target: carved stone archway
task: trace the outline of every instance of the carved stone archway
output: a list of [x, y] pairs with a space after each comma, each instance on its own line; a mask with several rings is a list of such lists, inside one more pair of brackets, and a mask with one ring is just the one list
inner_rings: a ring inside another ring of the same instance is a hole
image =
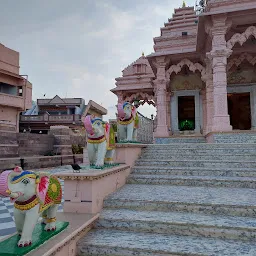
[[227, 44], [227, 48], [231, 50], [234, 46], [237, 42], [238, 43], [242, 46], [249, 38], [250, 36], [254, 36], [256, 39], [256, 28], [255, 26], [251, 26], [247, 28], [246, 31], [240, 34], [241, 33], [237, 33], [232, 36], [230, 40], [228, 40]]
[[166, 71], [166, 75], [169, 76], [167, 75], [171, 76], [171, 74], [175, 72], [176, 74], [180, 72], [181, 71], [183, 66], [187, 66], [191, 72], [192, 70], [193, 74], [197, 69], [201, 74], [201, 78], [205, 83], [206, 79], [206, 71], [205, 67], [204, 67], [199, 63], [194, 63], [187, 59], [183, 59], [183, 60], [178, 63], [179, 64], [173, 65]]
[[244, 60], [246, 60], [251, 64], [254, 66], [256, 63], [256, 56], [253, 57], [253, 56], [247, 53], [244, 53], [239, 56], [240, 57], [235, 57], [230, 60], [227, 65], [227, 70], [230, 70], [234, 65], [238, 67]]
[[148, 103], [149, 105], [153, 105], [155, 108], [155, 97], [152, 95], [147, 94], [149, 93], [137, 92], [139, 93], [135, 93], [129, 96], [126, 96], [124, 99], [124, 101], [131, 102], [131, 103], [136, 99], [140, 99], [142, 100], [141, 105], [145, 105], [143, 104]]

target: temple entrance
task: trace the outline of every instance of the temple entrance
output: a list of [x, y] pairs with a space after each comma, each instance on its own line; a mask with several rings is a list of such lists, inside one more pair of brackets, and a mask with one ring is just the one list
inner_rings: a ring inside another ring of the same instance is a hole
[[195, 97], [193, 96], [179, 96], [178, 99], [178, 114], [179, 130], [182, 131], [189, 131], [187, 130], [194, 131], [195, 129]]
[[250, 130], [251, 128], [251, 117], [250, 98], [250, 94], [249, 92], [247, 93], [232, 93], [228, 94], [228, 112], [230, 116], [230, 123], [233, 128], [233, 130]]

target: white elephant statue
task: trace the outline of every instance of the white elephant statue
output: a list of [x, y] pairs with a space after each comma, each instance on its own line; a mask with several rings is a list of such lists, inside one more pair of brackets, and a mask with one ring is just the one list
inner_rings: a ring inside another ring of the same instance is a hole
[[115, 151], [115, 137], [113, 129], [112, 130], [108, 122], [104, 122], [101, 118], [91, 115], [87, 115], [84, 120], [84, 125], [87, 132], [87, 148], [90, 165], [93, 165], [97, 167], [101, 167], [105, 164], [113, 164], [113, 158]]
[[120, 142], [125, 141], [123, 142], [132, 141], [137, 141], [137, 130], [139, 126], [139, 121], [138, 114], [136, 108], [132, 104], [128, 102], [124, 102], [123, 104], [119, 103], [117, 107], [118, 115], [118, 126], [117, 133], [118, 141]]
[[42, 215], [43, 219], [42, 224], [46, 224], [43, 230], [50, 231], [54, 231], [56, 228], [56, 216], [57, 210], [62, 198], [62, 189], [59, 181], [55, 176], [27, 171], [23, 171], [20, 167], [15, 167], [13, 171], [5, 171], [0, 174], [0, 194], [4, 196], [9, 197], [14, 204], [14, 216], [16, 228], [18, 233], [21, 237], [17, 245], [20, 247], [25, 247], [32, 244], [32, 234], [40, 216]]

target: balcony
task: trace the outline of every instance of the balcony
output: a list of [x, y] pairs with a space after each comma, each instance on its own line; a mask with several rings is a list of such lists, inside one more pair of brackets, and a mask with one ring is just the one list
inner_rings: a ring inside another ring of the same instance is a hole
[[81, 121], [81, 116], [79, 115], [49, 115], [46, 114], [42, 115], [22, 115], [20, 118], [20, 122], [25, 123], [41, 123], [64, 124], [80, 123]]
[[0, 93], [0, 105], [5, 106], [7, 106], [17, 108], [21, 110], [24, 110], [24, 98], [19, 96], [12, 95], [3, 93]]

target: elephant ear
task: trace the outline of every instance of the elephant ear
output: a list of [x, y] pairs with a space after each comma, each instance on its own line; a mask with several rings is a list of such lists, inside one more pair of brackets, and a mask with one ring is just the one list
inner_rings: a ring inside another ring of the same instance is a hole
[[95, 134], [94, 133], [91, 120], [91, 116], [89, 115], [85, 117], [84, 122], [84, 126], [88, 134], [89, 133], [91, 135]]
[[44, 204], [46, 195], [47, 194], [50, 178], [48, 176], [45, 176], [41, 177], [36, 189], [37, 196], [41, 204]]
[[124, 109], [123, 108], [123, 104], [122, 103], [118, 103], [117, 107], [118, 113], [118, 118], [123, 119], [124, 119], [125, 115]]

